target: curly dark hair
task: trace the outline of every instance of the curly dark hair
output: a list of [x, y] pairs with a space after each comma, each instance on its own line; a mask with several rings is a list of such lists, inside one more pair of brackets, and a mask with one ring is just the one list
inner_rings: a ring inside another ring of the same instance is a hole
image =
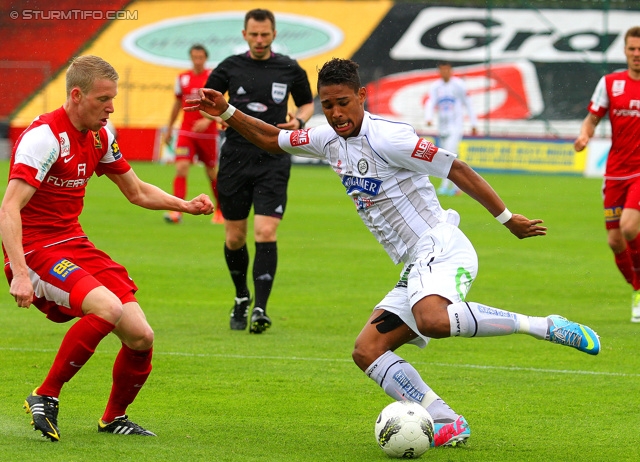
[[359, 66], [356, 62], [347, 59], [334, 58], [327, 62], [326, 62], [318, 72], [318, 79], [317, 86], [318, 92], [321, 86], [336, 85], [345, 85], [352, 89], [357, 93], [361, 86], [359, 75], [357, 70]]

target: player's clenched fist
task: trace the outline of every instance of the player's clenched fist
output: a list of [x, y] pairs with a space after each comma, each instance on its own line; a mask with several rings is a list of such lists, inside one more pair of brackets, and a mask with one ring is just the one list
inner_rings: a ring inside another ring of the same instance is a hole
[[205, 194], [201, 194], [188, 202], [188, 208], [187, 212], [194, 215], [204, 214], [207, 215], [212, 214], [214, 210], [213, 204], [210, 198]]

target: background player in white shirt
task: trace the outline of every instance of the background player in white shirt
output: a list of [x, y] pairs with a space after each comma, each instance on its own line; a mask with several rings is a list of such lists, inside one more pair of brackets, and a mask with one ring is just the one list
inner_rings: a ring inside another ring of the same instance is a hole
[[477, 272], [477, 257], [473, 246], [458, 227], [459, 216], [454, 210], [442, 210], [429, 179], [430, 174], [443, 178], [447, 177], [482, 205], [519, 239], [547, 234], [541, 220], [530, 220], [523, 216], [509, 212], [502, 200], [486, 181], [452, 153], [439, 148], [419, 137], [409, 125], [375, 117], [364, 110], [367, 89], [361, 86], [356, 62], [333, 58], [318, 73], [318, 94], [328, 125], [302, 130], [281, 130], [243, 113], [227, 103], [222, 94], [213, 90], [203, 89], [201, 99], [187, 100], [189, 111], [202, 110], [221, 118], [250, 141], [270, 152], [308, 155], [325, 159], [339, 176], [365, 224], [383, 246], [393, 261], [404, 263], [400, 279], [375, 309], [358, 336], [352, 356], [356, 364], [393, 399], [419, 401], [430, 413], [436, 422], [434, 446], [455, 445], [466, 442], [471, 433], [465, 418], [453, 411], [424, 381], [417, 370], [393, 351], [409, 342], [424, 347], [430, 338], [495, 336], [521, 333], [569, 346], [592, 355], [599, 353], [600, 341], [593, 329], [558, 316], [532, 317], [468, 301], [466, 295]]
[[[477, 118], [475, 113], [464, 82], [461, 78], [452, 75], [453, 71], [451, 63], [447, 61], [440, 61], [437, 66], [441, 78], [432, 85], [429, 97], [425, 105], [425, 119], [428, 126], [433, 126], [434, 111], [438, 111], [438, 120], [439, 146], [448, 151], [457, 153], [460, 142], [463, 136], [464, 128], [464, 109], [465, 107], [472, 127], [472, 135], [477, 135]], [[444, 177], [438, 189], [438, 193], [444, 195], [454, 195], [461, 194], [460, 189], [448, 179]]]

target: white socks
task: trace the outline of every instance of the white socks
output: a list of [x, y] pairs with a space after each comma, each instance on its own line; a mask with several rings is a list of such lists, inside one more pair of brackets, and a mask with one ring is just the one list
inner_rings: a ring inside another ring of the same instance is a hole
[[528, 334], [539, 339], [546, 339], [548, 329], [548, 322], [546, 317], [532, 317], [499, 309], [473, 302], [460, 302], [452, 304], [447, 307], [451, 328], [451, 336], [472, 337], [484, 337], [510, 335], [516, 333]]
[[416, 369], [400, 357], [391, 351], [387, 351], [372, 363], [364, 373], [375, 381], [392, 398], [399, 401], [408, 400], [417, 402], [422, 404], [435, 420], [455, 421], [458, 416], [421, 378]]

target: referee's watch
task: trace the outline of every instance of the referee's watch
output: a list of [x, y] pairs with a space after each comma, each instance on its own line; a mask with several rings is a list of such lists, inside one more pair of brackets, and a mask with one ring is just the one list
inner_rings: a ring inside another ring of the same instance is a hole
[[301, 129], [305, 128], [305, 124], [304, 120], [303, 120], [300, 118], [295, 118], [298, 120], [299, 124], [300, 124], [299, 129]]

